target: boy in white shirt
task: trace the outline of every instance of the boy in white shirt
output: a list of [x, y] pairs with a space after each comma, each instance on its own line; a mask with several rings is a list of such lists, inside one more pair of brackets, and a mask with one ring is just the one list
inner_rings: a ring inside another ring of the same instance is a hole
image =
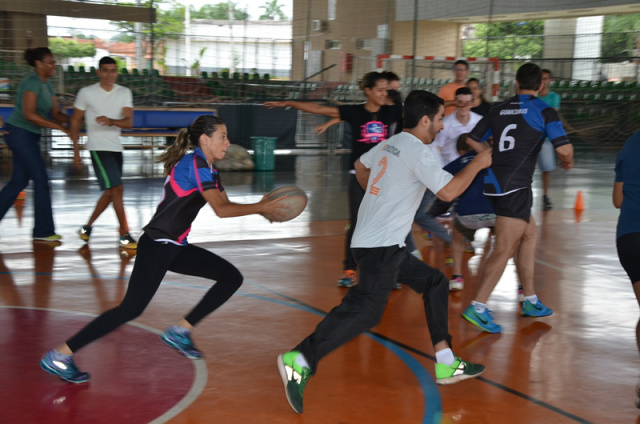
[[449, 384], [480, 375], [484, 370], [484, 366], [463, 361], [451, 352], [448, 328], [448, 280], [440, 270], [431, 267], [409, 253], [405, 247], [405, 239], [410, 229], [416, 211], [427, 188], [444, 200], [453, 200], [465, 190], [480, 170], [489, 167], [491, 162], [489, 154], [480, 154], [463, 170], [454, 177], [440, 168], [428, 146], [441, 129], [444, 115], [444, 100], [427, 91], [412, 91], [406, 99], [404, 109], [404, 131], [381, 143], [360, 157], [355, 163], [356, 177], [366, 191], [358, 213], [358, 219], [351, 245], [352, 251], [360, 268], [360, 283], [350, 288], [341, 304], [336, 307], [319, 323], [314, 332], [292, 350], [278, 356], [278, 366], [285, 388], [286, 397], [296, 413], [303, 412], [303, 394], [305, 386], [321, 358], [363, 332], [377, 325], [396, 280], [423, 294], [424, 306], [431, 339], [436, 355], [436, 378], [438, 384]]
[[110, 57], [103, 57], [99, 62], [99, 67], [96, 72], [100, 82], [80, 89], [74, 103], [74, 110], [70, 120], [71, 138], [74, 144], [74, 165], [79, 171], [83, 166], [79, 151], [79, 137], [81, 122], [85, 117], [87, 137], [86, 149], [90, 151], [93, 167], [103, 193], [99, 199], [89, 221], [78, 230], [79, 237], [87, 243], [90, 238], [93, 224], [109, 204], [113, 204], [120, 227], [119, 247], [137, 250], [137, 243], [129, 234], [129, 229], [124, 209], [122, 174], [123, 158], [120, 137], [122, 128], [133, 128], [133, 103], [131, 89], [115, 84], [118, 72], [116, 61]]
[[433, 143], [430, 147], [432, 150], [437, 149], [441, 158], [441, 167], [445, 166], [460, 156], [456, 148], [458, 137], [462, 134], [470, 132], [480, 120], [482, 116], [471, 111], [473, 99], [473, 95], [471, 91], [468, 87], [457, 88], [455, 94], [456, 104], [457, 106], [455, 112], [445, 117], [443, 121], [444, 128], [436, 137]]

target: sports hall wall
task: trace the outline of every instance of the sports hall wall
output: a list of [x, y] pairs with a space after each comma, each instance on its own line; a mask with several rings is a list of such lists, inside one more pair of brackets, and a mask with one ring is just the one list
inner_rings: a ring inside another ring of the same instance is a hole
[[[286, 21], [264, 22], [253, 16], [244, 20], [222, 21], [193, 18], [190, 30], [178, 25], [169, 33], [163, 25], [163, 0], [154, 0], [154, 8], [112, 5], [96, 1], [34, 0], [14, 1], [0, 0], [0, 103], [11, 103], [14, 88], [29, 70], [21, 59], [25, 47], [46, 45], [55, 38], [96, 45], [93, 57], [57, 57], [60, 67], [54, 82], [62, 104], [70, 105], [78, 89], [96, 80], [91, 68], [103, 54], [117, 57], [122, 63], [120, 82], [133, 90], [136, 107], [220, 107], [231, 104], [243, 108], [250, 122], [258, 122], [252, 112], [264, 100], [286, 98], [338, 104], [363, 100], [356, 81], [366, 72], [381, 68], [399, 73], [405, 92], [414, 88], [436, 90], [452, 78], [451, 61], [423, 60], [424, 56], [447, 57], [466, 57], [469, 44], [487, 45], [476, 57], [498, 58], [499, 69], [493, 69], [493, 62], [473, 62], [471, 75], [482, 80], [487, 97], [500, 100], [514, 93], [514, 72], [523, 61], [532, 60], [555, 73], [554, 89], [562, 95], [563, 113], [577, 137], [594, 146], [617, 146], [623, 135], [636, 128], [640, 120], [638, 88], [640, 45], [640, 26], [620, 29], [606, 35], [627, 37], [626, 57], [605, 58], [606, 51], [589, 46], [603, 42], [603, 15], [635, 16], [640, 10], [640, 4], [632, 1], [542, 1], [525, 3], [509, 1], [353, 0], [293, 0], [293, 11]], [[317, 136], [311, 131], [317, 120], [304, 114], [292, 114], [282, 126], [287, 148], [348, 148], [341, 133]], [[81, 24], [47, 28], [47, 16], [107, 18], [120, 24], [96, 39], [87, 39], [99, 25]], [[479, 26], [492, 28], [504, 23], [525, 26], [536, 19], [544, 22], [536, 35], [515, 33], [480, 35]], [[517, 49], [535, 39], [542, 48], [534, 53], [520, 53]], [[497, 50], [489, 48], [503, 37], [511, 47]], [[260, 135], [258, 127], [242, 129], [245, 136]], [[130, 35], [137, 40], [123, 43], [116, 36]], [[413, 57], [379, 61], [379, 57], [386, 54], [396, 57]], [[160, 18], [150, 31], [156, 15]], [[583, 46], [579, 57], [577, 46]]]

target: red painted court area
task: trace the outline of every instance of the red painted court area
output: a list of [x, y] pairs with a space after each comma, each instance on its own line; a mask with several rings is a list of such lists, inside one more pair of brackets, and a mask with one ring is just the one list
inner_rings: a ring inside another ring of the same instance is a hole
[[[188, 394], [194, 380], [195, 370], [193, 363], [159, 342], [157, 334], [133, 325], [125, 325], [106, 337], [82, 350], [76, 357], [77, 366], [92, 373], [92, 380], [87, 384], [70, 384], [62, 382], [58, 377], [43, 372], [38, 365], [41, 354], [59, 341], [60, 329], [73, 330], [80, 328], [92, 319], [90, 315], [33, 309], [11, 308], [1, 308], [0, 313], [0, 349], [3, 353], [3, 366], [0, 372], [2, 382], [2, 404], [10, 407], [4, 409], [0, 423], [101, 424], [125, 423], [129, 424], [148, 423], [163, 415]], [[6, 385], [7, 381], [17, 384]]]

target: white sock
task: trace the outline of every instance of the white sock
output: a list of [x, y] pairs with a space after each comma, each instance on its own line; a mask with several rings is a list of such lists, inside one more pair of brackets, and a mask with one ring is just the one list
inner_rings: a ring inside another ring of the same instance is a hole
[[58, 360], [63, 361], [67, 360], [73, 356], [71, 355], [69, 355], [58, 352], [56, 349], [53, 349], [52, 355], [54, 359]]
[[300, 353], [296, 358], [295, 362], [300, 366], [306, 368], [310, 369], [310, 365], [308, 363], [306, 359], [302, 353]]
[[487, 309], [487, 305], [483, 303], [478, 302], [474, 300], [474, 301], [471, 302], [471, 305], [473, 305], [476, 312], [479, 313], [484, 313]]
[[538, 298], [536, 294], [529, 296], [525, 296], [524, 299], [530, 302], [530, 303], [535, 304], [537, 303], [539, 299]]
[[437, 363], [443, 363], [450, 366], [451, 365], [455, 362], [455, 357], [451, 349], [450, 348], [446, 348], [446, 349], [439, 351], [435, 351]]
[[187, 329], [187, 328], [176, 325], [173, 325], [172, 327], [173, 331], [179, 334], [188, 335], [190, 335], [191, 331], [192, 330]]

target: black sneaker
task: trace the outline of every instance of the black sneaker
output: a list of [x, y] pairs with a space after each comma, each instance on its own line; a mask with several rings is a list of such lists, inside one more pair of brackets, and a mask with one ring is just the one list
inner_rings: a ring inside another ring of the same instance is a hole
[[552, 204], [548, 196], [544, 194], [543, 199], [543, 210], [548, 210], [552, 209]]

